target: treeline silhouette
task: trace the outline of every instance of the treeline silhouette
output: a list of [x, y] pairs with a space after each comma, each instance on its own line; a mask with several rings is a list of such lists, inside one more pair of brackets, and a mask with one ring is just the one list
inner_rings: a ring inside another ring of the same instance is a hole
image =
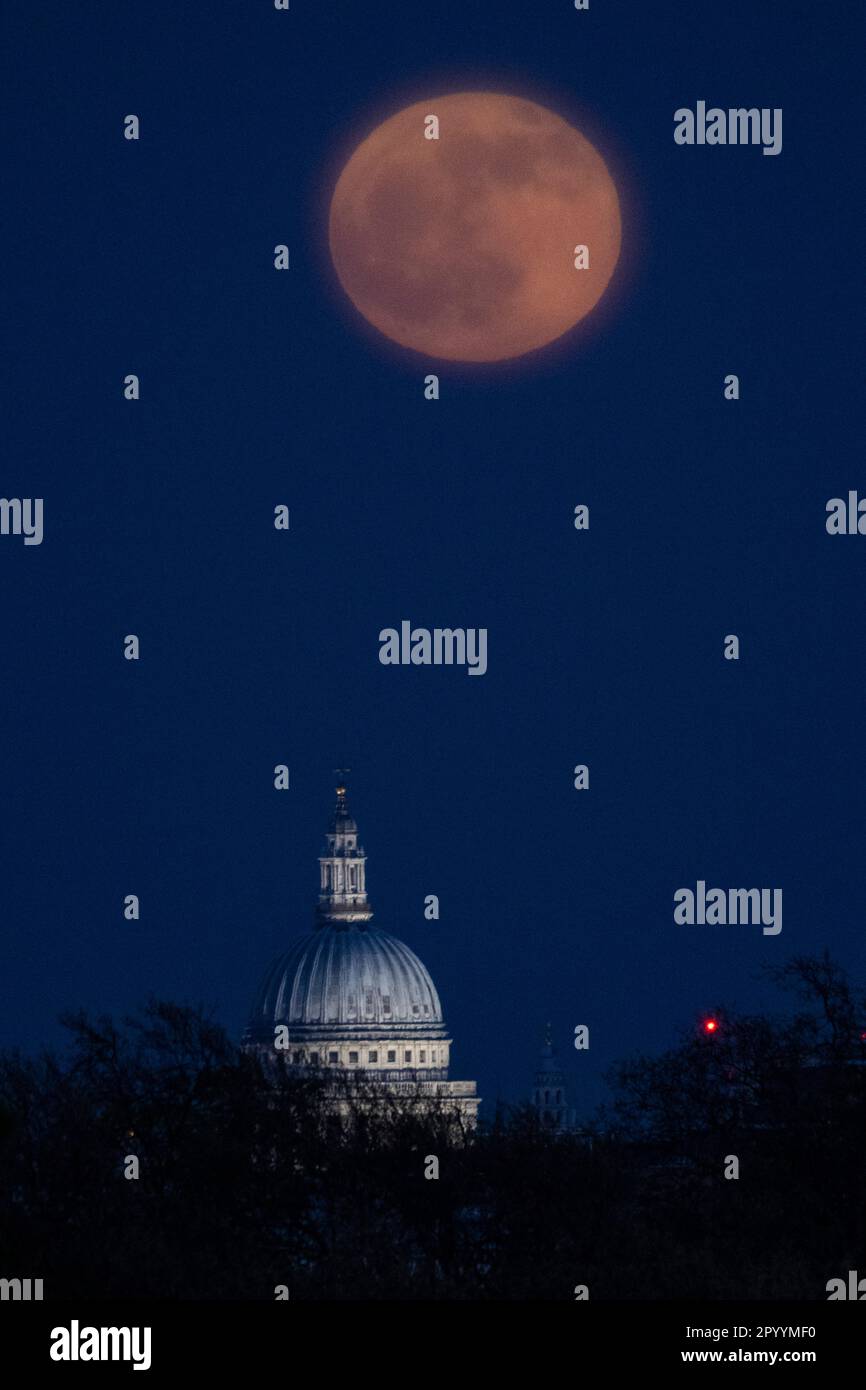
[[[574, 1299], [576, 1286], [587, 1285], [590, 1299], [826, 1299], [826, 1281], [866, 1267], [863, 1166], [866, 1123], [866, 1003], [828, 956], [797, 959], [773, 974], [776, 984], [795, 990], [794, 1010], [772, 1019], [719, 1008], [712, 1035], [696, 1024], [664, 1056], [631, 1058], [613, 1069], [611, 1102], [577, 1133], [556, 1136], [527, 1107], [501, 1108], [473, 1134], [462, 1133], [453, 1113], [426, 1113], [373, 1087], [345, 1086], [336, 1114], [333, 1079], [295, 1078], [242, 1051], [200, 1010], [156, 1000], [120, 1027], [107, 1018], [67, 1017], [68, 1053], [0, 1056], [0, 1276], [43, 1278], [46, 1297], [272, 1300], [283, 1285], [292, 1299]], [[439, 1178], [425, 1178], [431, 1155], [439, 1160]], [[125, 1178], [130, 1155], [138, 1159], [139, 1177]], [[740, 1177], [725, 1178], [734, 1157]]]

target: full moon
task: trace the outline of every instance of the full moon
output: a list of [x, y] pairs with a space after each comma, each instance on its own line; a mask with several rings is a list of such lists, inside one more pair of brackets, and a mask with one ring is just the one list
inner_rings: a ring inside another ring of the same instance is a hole
[[365, 318], [391, 340], [428, 356], [453, 360], [488, 362], [516, 357], [554, 341], [591, 312], [607, 288], [620, 254], [621, 222], [617, 190], [601, 155], [579, 131], [548, 109], [530, 101], [496, 93], [468, 92], [433, 98], [406, 107], [379, 125], [354, 151], [339, 176], [330, 204], [329, 247], [342, 288]]

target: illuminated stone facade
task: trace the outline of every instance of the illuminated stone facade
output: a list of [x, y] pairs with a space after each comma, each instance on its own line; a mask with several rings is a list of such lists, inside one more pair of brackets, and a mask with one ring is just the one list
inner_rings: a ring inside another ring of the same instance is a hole
[[272, 1058], [280, 1054], [289, 1066], [334, 1076], [343, 1091], [350, 1080], [385, 1086], [391, 1094], [415, 1098], [419, 1104], [457, 1110], [465, 1124], [474, 1124], [479, 1102], [473, 1081], [449, 1081], [451, 1039], [445, 1026], [438, 994], [427, 970], [409, 946], [374, 926], [366, 889], [366, 853], [359, 843], [357, 825], [347, 810], [345, 788], [338, 786], [336, 807], [320, 860], [320, 890], [314, 930], [294, 944], [271, 964], [262, 981], [244, 1041]]

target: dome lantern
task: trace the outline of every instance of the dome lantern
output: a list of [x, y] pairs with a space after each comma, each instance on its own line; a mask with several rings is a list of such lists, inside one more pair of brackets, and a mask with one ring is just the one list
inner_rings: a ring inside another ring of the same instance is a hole
[[[366, 889], [366, 853], [359, 843], [357, 824], [348, 811], [345, 784], [341, 781], [336, 789], [337, 803], [326, 837], [324, 853], [319, 859], [320, 871], [320, 892], [316, 916], [318, 928], [333, 925], [368, 922], [374, 915], [368, 904]], [[338, 769], [339, 774], [349, 769]]]

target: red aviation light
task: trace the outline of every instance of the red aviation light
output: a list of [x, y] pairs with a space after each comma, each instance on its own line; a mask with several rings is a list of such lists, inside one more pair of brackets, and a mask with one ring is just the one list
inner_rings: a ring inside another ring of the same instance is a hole
[[717, 1032], [719, 1027], [718, 1019], [713, 1018], [709, 1018], [704, 1021], [703, 1029], [706, 1034], [713, 1034]]

